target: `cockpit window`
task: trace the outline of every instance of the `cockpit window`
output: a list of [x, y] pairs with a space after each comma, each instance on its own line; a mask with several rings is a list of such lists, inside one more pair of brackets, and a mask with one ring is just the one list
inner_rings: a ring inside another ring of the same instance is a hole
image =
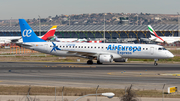
[[166, 49], [162, 47], [163, 48], [158, 48], [158, 50], [166, 50]]

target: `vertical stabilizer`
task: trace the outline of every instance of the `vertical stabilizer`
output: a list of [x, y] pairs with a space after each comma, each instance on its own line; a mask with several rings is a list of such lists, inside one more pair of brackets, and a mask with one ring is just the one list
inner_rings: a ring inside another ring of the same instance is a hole
[[156, 37], [160, 39], [160, 40], [164, 42], [164, 40], [160, 37], [159, 37], [152, 27], [150, 26], [152, 25], [148, 25], [148, 28], [151, 33], [150, 36], [151, 34], [151, 38], [155, 38]]
[[45, 40], [49, 40], [47, 39], [50, 38], [54, 36], [55, 34], [55, 30], [56, 32], [57, 25], [52, 26], [51, 28], [41, 39]]
[[25, 42], [46, 42], [46, 41], [37, 37], [37, 36], [28, 24], [24, 19], [19, 19], [19, 21], [21, 32], [22, 38], [24, 43]]

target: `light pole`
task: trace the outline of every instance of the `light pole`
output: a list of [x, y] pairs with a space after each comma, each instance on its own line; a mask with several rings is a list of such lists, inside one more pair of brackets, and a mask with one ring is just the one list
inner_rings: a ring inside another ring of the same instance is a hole
[[105, 42], [105, 12], [104, 14], [104, 44]]
[[179, 23], [180, 25], [179, 20], [179, 12], [177, 12], [178, 16], [178, 36], [180, 36], [179, 29]]
[[70, 14], [69, 16], [69, 26], [70, 24]]
[[39, 36], [41, 36], [41, 20], [40, 22], [41, 19], [39, 15], [38, 14], [39, 18]]
[[74, 100], [75, 101], [76, 101], [82, 98], [87, 96], [100, 95], [105, 96], [109, 98], [113, 98], [115, 94], [110, 92], [111, 93], [105, 93], [93, 94], [88, 94], [80, 97]]
[[11, 26], [11, 22], [12, 18], [11, 16], [10, 23], [10, 28]]
[[138, 24], [138, 12], [137, 14], [137, 26]]

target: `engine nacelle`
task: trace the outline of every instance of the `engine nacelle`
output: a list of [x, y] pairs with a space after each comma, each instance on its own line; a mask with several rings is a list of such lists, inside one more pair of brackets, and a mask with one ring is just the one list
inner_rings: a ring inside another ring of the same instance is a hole
[[109, 62], [113, 62], [113, 56], [111, 55], [99, 55], [97, 60], [101, 63]]
[[114, 59], [115, 62], [127, 62], [128, 58], [120, 58], [118, 59]]

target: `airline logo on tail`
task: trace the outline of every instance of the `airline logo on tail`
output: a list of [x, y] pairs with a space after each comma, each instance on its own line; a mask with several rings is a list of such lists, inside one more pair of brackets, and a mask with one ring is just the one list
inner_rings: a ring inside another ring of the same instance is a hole
[[23, 37], [30, 37], [31, 35], [32, 30], [30, 29], [26, 30], [28, 29], [25, 29], [22, 34], [23, 34]]
[[58, 25], [55, 25], [51, 27], [51, 29], [40, 39], [47, 40], [52, 37], [54, 36], [57, 26]]
[[24, 43], [25, 42], [47, 42], [45, 40], [41, 39], [38, 37], [37, 36], [32, 29], [25, 20], [26, 19], [19, 19], [19, 21], [21, 32], [22, 38]]
[[148, 28], [150, 32], [162, 41], [164, 42], [164, 40], [160, 37], [159, 37], [152, 27], [150, 26], [152, 25], [148, 25]]

